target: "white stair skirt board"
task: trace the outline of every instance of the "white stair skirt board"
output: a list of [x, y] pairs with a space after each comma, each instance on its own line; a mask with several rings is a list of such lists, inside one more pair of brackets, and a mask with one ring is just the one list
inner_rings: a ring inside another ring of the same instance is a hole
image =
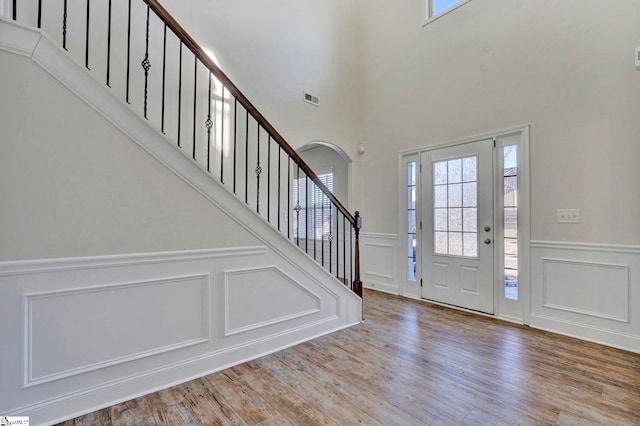
[[[0, 263], [0, 333], [9, 343], [0, 354], [3, 376], [0, 382], [0, 415], [30, 415], [32, 424], [50, 424], [185, 381], [360, 322], [362, 317], [361, 299], [230, 193], [94, 79], [40, 32], [0, 18], [0, 50], [28, 57], [54, 77], [220, 210], [257, 238], [260, 247], [109, 256]], [[252, 303], [251, 294], [264, 299], [264, 289], [259, 283], [273, 284], [280, 302], [256, 306], [247, 315], [237, 307]]]

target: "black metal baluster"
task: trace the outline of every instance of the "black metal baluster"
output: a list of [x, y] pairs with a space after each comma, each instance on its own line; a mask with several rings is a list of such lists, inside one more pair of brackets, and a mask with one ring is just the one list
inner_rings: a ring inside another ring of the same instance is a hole
[[321, 264], [324, 268], [325, 264], [324, 248], [325, 240], [324, 234], [325, 208], [325, 201], [326, 197], [324, 193], [323, 193], [321, 199], [322, 197], [321, 212]]
[[221, 130], [221, 147], [220, 162], [221, 160], [220, 169], [220, 180], [223, 185], [224, 183], [224, 153], [225, 155], [224, 148], [225, 144], [224, 143], [224, 126], [225, 118], [224, 114], [225, 98], [225, 88], [223, 84], [221, 91], [222, 96], [221, 107], [221, 124], [220, 122]]
[[165, 101], [166, 79], [166, 56], [167, 34], [167, 25], [165, 21], [164, 25], [163, 38], [163, 60], [162, 83], [162, 89], [161, 112], [161, 131], [164, 135], [165, 131]]
[[287, 238], [290, 238], [291, 224], [290, 216], [291, 214], [291, 158], [292, 157], [288, 156], [287, 173]]
[[245, 134], [245, 203], [248, 204], [248, 167], [249, 145], [249, 113], [246, 109], [246, 116], [245, 121], [246, 119]]
[[89, 53], [90, 31], [90, 0], [87, 0], [86, 9], [86, 33], [85, 56], [85, 66], [88, 70], [89, 68]]
[[278, 144], [278, 186], [277, 184], [278, 189], [277, 204], [278, 205], [277, 210], [277, 228], [280, 232], [281, 228], [281, 149], [282, 149], [280, 144]]
[[346, 218], [343, 213], [343, 230], [342, 228], [343, 236], [343, 283], [347, 276], [346, 273]]
[[194, 54], [194, 83], [193, 106], [193, 142], [192, 140], [193, 146], [193, 154], [192, 156], [193, 160], [196, 160], [196, 124], [197, 120], [196, 119], [197, 97], [197, 70], [198, 60], [197, 55]]
[[340, 255], [339, 250], [340, 252], [339, 237], [339, 215], [340, 213], [336, 205], [336, 220], [335, 218], [336, 226], [336, 231], [335, 238], [337, 239], [336, 244], [336, 278], [339, 279], [339, 263]]
[[260, 177], [262, 170], [260, 163], [260, 125], [258, 122], [257, 129], [257, 165], [255, 170], [257, 182], [256, 193], [256, 210], [259, 215], [260, 213]]
[[148, 119], [147, 111], [148, 109], [148, 73], [151, 67], [151, 64], [149, 58], [149, 43], [150, 11], [150, 7], [147, 3], [146, 28], [145, 55], [143, 60], [141, 64], [145, 72], [144, 95], [144, 118]]
[[112, 0], [109, 0], [108, 5], [108, 23], [107, 46], [107, 62], [106, 79], [106, 83], [109, 88], [110, 86], [110, 73], [111, 53], [110, 55], [111, 49], [111, 43], [112, 21]]
[[309, 254], [308, 253], [308, 248], [309, 238], [308, 234], [309, 228], [309, 222], [308, 218], [309, 210], [309, 179], [307, 174], [305, 177], [305, 253]]
[[349, 232], [350, 238], [350, 245], [349, 243], [350, 251], [350, 257], [349, 255], [350, 261], [350, 278], [349, 285], [354, 282], [353, 277], [354, 268], [353, 255], [353, 240], [354, 242], [353, 235], [353, 227], [350, 227], [350, 234]]
[[126, 103], [130, 103], [130, 71], [131, 41], [131, 0], [128, 0], [128, 19], [127, 42], [127, 55], [126, 78]]
[[39, 30], [42, 26], [42, 0], [38, 0], [38, 9], [37, 28], [39, 28]]
[[267, 150], [267, 221], [270, 222], [270, 202], [271, 196], [270, 198], [271, 174], [271, 136], [269, 133], [268, 137]]
[[312, 226], [312, 235], [311, 233], [313, 244], [313, 257], [315, 261], [317, 259], [316, 246], [316, 199], [315, 201], [316, 192], [318, 189], [316, 182], [312, 182], [313, 186], [313, 190], [311, 193], [310, 198], [312, 209], [312, 216], [311, 220]]
[[184, 42], [180, 41], [179, 52], [179, 74], [178, 97], [178, 114], [177, 137], [177, 146], [181, 148], [181, 104], [182, 104], [181, 100], [182, 96], [182, 59], [183, 43]]
[[208, 86], [208, 112], [207, 119], [205, 123], [207, 130], [207, 171], [211, 172], [210, 167], [210, 161], [211, 139], [211, 129], [213, 125], [211, 118], [211, 80], [212, 76], [211, 71], [209, 71]]
[[295, 187], [297, 190], [297, 197], [296, 204], [293, 210], [295, 211], [296, 217], [295, 223], [296, 225], [296, 230], [295, 234], [296, 240], [296, 245], [299, 246], [300, 232], [300, 212], [301, 208], [300, 201], [300, 167], [298, 163], [297, 168], [297, 175]]
[[[333, 212], [333, 205], [331, 205], [330, 208], [329, 232], [328, 241], [329, 239], [329, 271], [331, 274], [332, 270], [332, 260], [333, 238], [333, 226], [332, 222], [334, 217]], [[336, 213], [337, 211], [337, 206], [336, 208]]]
[[233, 139], [234, 137], [233, 148], [233, 193], [237, 195], [236, 186], [236, 174], [237, 152], [237, 108], [238, 100], [234, 96], [234, 134]]
[[[66, 52], [68, 50], [66, 44], [67, 34], [68, 4], [68, 0], [64, 0], [63, 7], [63, 48]], [[14, 20], [15, 18], [15, 4], [16, 4], [15, 0], [14, 1]]]

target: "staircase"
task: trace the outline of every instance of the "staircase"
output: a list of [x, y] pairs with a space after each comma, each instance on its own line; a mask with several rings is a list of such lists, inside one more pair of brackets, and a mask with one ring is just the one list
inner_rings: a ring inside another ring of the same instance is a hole
[[[215, 207], [210, 219], [218, 224], [207, 231], [192, 230], [186, 241], [208, 231], [228, 242], [236, 233], [243, 244], [170, 252], [105, 255], [81, 252], [80, 256], [38, 260], [28, 255], [0, 263], [1, 335], [18, 344], [0, 356], [2, 367], [0, 415], [30, 415], [34, 424], [49, 424], [199, 376], [359, 322], [362, 316], [358, 237], [361, 220], [342, 205], [284, 139], [158, 2], [137, 0], [57, 1], [16, 0], [2, 3], [8, 13], [0, 22], [0, 66], [40, 75], [15, 56], [26, 56], [64, 85], [153, 158], [136, 160], [139, 169], [164, 168], [153, 172], [175, 186], [185, 186]], [[24, 118], [24, 124], [4, 122], [0, 155], [4, 170], [11, 170], [13, 140], [6, 135], [21, 134], [21, 126], [42, 127], [43, 134], [61, 132], [62, 124], [45, 129], [39, 114]], [[86, 152], [88, 166], [78, 165], [78, 180], [90, 174], [92, 152]], [[43, 98], [57, 90], [52, 80], [38, 85]], [[37, 156], [53, 151], [45, 137], [35, 151]], [[119, 336], [105, 345], [104, 334], [115, 332]], [[187, 315], [167, 306], [189, 307]], [[133, 162], [134, 148], [121, 156]], [[40, 100], [43, 108], [55, 109], [57, 105]], [[82, 143], [70, 139], [69, 146], [82, 149]], [[311, 194], [320, 194], [320, 202], [311, 203]], [[116, 170], [109, 170], [111, 180], [119, 178]], [[177, 176], [182, 184], [173, 182], [168, 175]], [[109, 141], [102, 126], [100, 136]], [[80, 138], [94, 138], [89, 131]], [[161, 191], [152, 185], [148, 192]]]

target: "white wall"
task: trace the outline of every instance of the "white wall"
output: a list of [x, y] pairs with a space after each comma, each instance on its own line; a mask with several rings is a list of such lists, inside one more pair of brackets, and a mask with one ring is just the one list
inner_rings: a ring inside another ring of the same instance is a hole
[[[640, 169], [634, 165], [640, 154], [640, 96], [640, 74], [633, 65], [633, 50], [640, 42], [640, 3], [633, 0], [620, 0], [606, 6], [598, 0], [534, 1], [493, 0], [472, 1], [446, 16], [421, 28], [419, 0], [396, 2], [369, 0], [362, 2], [362, 130], [367, 151], [363, 157], [364, 181], [359, 189], [364, 195], [360, 209], [367, 214], [368, 231], [397, 233], [396, 191], [398, 151], [450, 141], [525, 124], [531, 124], [532, 239], [633, 244], [640, 242], [640, 226], [634, 213], [640, 205], [640, 192], [631, 190], [629, 185], [640, 180]], [[569, 226], [555, 224], [557, 208], [581, 208], [582, 224]]]
[[[353, 135], [357, 101], [356, 90], [358, 78], [357, 43], [357, 3], [350, 1], [333, 0], [318, 2], [301, 2], [294, 0], [279, 0], [266, 2], [257, 0], [229, 1], [218, 0], [210, 1], [198, 0], [189, 2], [168, 0], [161, 3], [200, 44], [214, 52], [222, 68], [238, 86], [294, 148], [316, 140], [330, 141], [343, 148], [353, 159], [355, 151], [355, 139]], [[320, 98], [320, 108], [303, 102], [304, 90]]]
[[199, 193], [150, 156], [104, 118], [28, 59], [0, 51], [2, 70], [0, 89], [4, 98], [14, 102], [0, 102], [0, 127], [3, 133], [0, 148], [0, 193], [3, 201], [0, 205], [0, 260], [12, 260], [147, 252], [252, 245], [256, 244], [256, 238], [225, 214], [216, 209]]

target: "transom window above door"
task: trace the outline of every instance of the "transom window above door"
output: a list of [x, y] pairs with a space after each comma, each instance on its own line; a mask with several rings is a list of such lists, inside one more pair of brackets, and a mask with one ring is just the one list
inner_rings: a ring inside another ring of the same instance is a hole
[[440, 16], [444, 15], [470, 1], [471, 0], [424, 0], [426, 7], [426, 19], [425, 23], [435, 19]]

